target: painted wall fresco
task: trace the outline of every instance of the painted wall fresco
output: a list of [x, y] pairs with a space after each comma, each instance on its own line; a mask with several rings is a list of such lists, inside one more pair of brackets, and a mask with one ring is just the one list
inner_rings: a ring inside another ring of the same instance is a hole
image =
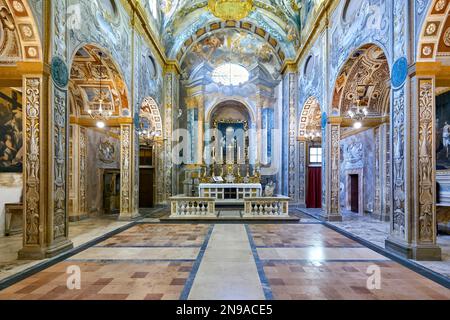
[[23, 157], [22, 116], [22, 96], [21, 92], [7, 88], [2, 88], [0, 91], [0, 172], [22, 172]]
[[446, 93], [436, 97], [436, 162], [437, 170], [450, 170], [450, 92]]

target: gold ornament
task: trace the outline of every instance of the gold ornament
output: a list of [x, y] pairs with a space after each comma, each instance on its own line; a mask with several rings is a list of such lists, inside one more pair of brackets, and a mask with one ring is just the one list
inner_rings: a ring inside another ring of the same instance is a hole
[[223, 20], [241, 20], [247, 17], [253, 9], [253, 0], [209, 0], [208, 5], [209, 10], [217, 17]]

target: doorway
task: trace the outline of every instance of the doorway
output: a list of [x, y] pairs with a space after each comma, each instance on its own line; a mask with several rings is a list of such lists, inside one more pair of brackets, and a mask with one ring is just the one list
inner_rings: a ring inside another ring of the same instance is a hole
[[140, 185], [139, 189], [140, 191], [139, 196], [139, 200], [140, 208], [153, 208], [154, 206], [153, 184], [154, 184], [154, 169], [144, 169], [140, 168], [139, 186]]
[[350, 207], [352, 212], [359, 213], [359, 176], [355, 174], [351, 175], [350, 176]]
[[109, 215], [120, 214], [120, 170], [105, 170], [104, 175], [104, 198], [103, 196], [104, 201], [103, 205], [104, 209], [104, 214]]
[[139, 204], [140, 208], [153, 208], [155, 204], [154, 197], [155, 170], [154, 166], [153, 147], [141, 147], [140, 152], [140, 166], [139, 189]]

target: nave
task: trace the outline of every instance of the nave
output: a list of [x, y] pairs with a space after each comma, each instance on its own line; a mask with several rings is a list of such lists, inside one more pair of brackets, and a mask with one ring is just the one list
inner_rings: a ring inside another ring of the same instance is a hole
[[[302, 218], [300, 223], [280, 224], [249, 224], [233, 223], [211, 224], [176, 223], [157, 223], [152, 218], [126, 224], [125, 230], [114, 232], [109, 238], [91, 242], [86, 250], [75, 252], [66, 259], [56, 259], [49, 262], [46, 268], [0, 292], [0, 299], [53, 300], [237, 300], [402, 300], [408, 299], [433, 300], [450, 300], [450, 290], [411, 269], [411, 263], [407, 267], [349, 238], [310, 216], [298, 213]], [[67, 284], [74, 266], [79, 267], [81, 274], [81, 290], [70, 290]], [[375, 276], [378, 271], [380, 275], [379, 283]]]

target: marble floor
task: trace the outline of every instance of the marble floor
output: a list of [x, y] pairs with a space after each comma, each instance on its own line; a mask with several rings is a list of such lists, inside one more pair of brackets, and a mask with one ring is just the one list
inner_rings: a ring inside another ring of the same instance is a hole
[[[108, 217], [95, 217], [77, 222], [71, 222], [69, 229], [69, 237], [73, 243], [74, 247], [78, 247], [105, 234], [125, 226], [130, 223], [117, 221], [117, 216]], [[17, 257], [18, 252], [22, 247], [22, 235], [15, 235], [17, 236], [5, 237], [0, 237], [0, 281], [4, 279], [36, 265], [44, 261], [36, 261], [18, 260]]]
[[[390, 226], [389, 222], [385, 222], [371, 218], [370, 216], [362, 216], [358, 214], [347, 211], [343, 211], [343, 222], [331, 222], [329, 223], [353, 235], [368, 241], [377, 246], [383, 248], [385, 247], [385, 241], [389, 234], [390, 230]], [[450, 235], [438, 235], [438, 243], [442, 250], [442, 261], [438, 262], [417, 261], [416, 263], [443, 275], [450, 279]], [[303, 214], [305, 213], [320, 220], [322, 209], [296, 209]]]
[[[35, 300], [102, 300], [158, 300], [162, 299], [201, 300], [205, 299], [224, 300], [232, 299], [253, 300], [289, 299], [298, 300], [309, 299], [338, 300], [355, 299], [366, 300], [389, 299], [426, 299], [450, 300], [450, 290], [375, 252], [312, 219], [298, 224], [191, 224], [139, 223], [116, 235], [21, 281], [0, 292], [0, 300], [18, 299]], [[74, 268], [79, 270], [80, 287], [71, 290], [70, 286]], [[373, 271], [380, 276], [373, 282]], [[371, 284], [380, 284], [374, 288]]]

